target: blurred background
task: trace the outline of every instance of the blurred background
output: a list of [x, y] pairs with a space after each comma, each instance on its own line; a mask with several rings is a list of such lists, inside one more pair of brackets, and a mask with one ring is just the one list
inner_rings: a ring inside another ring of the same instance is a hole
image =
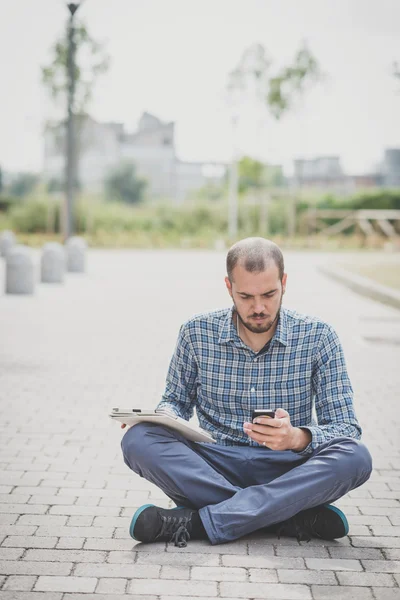
[[0, 25], [1, 78], [0, 145], [0, 229], [12, 229], [22, 243], [38, 247], [48, 241], [63, 241], [73, 234], [82, 235], [92, 247], [222, 248], [241, 236], [259, 235], [273, 238], [284, 247], [331, 249], [365, 248], [399, 250], [400, 225], [400, 4], [395, 0], [333, 2], [328, 0], [119, 0], [87, 0], [68, 3], [62, 0], [18, 0], [3, 3]]

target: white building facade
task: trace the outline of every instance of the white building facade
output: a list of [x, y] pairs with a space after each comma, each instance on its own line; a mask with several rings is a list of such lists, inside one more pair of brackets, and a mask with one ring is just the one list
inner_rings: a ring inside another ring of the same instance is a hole
[[[103, 190], [104, 180], [110, 172], [125, 162], [133, 163], [136, 167], [138, 176], [143, 177], [147, 182], [147, 196], [154, 198], [174, 199], [182, 203], [188, 195], [210, 183], [209, 172], [213, 173], [212, 181], [221, 180], [225, 176], [226, 166], [222, 164], [184, 162], [178, 159], [175, 149], [174, 123], [162, 121], [155, 116], [145, 112], [139, 120], [137, 131], [127, 134], [122, 123], [100, 123], [88, 116], [81, 119], [78, 125], [78, 178], [81, 188], [98, 193]], [[48, 127], [45, 134], [44, 163], [43, 173], [45, 180], [63, 182], [65, 169], [65, 141], [64, 126]]]

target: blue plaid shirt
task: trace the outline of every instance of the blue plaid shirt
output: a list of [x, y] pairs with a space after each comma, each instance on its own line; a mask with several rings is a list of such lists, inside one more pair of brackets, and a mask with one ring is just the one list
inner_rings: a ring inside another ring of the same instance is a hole
[[353, 391], [347, 372], [341, 344], [333, 328], [319, 319], [299, 314], [295, 311], [282, 308], [276, 330], [267, 351], [257, 353], [244, 344], [238, 335], [232, 319], [234, 307], [194, 316], [181, 327], [175, 351], [170, 364], [164, 394], [158, 408], [170, 407], [182, 418], [189, 420], [195, 408], [201, 427], [208, 431], [220, 445], [258, 445], [243, 432], [243, 423], [250, 420], [254, 408], [285, 409], [289, 413], [292, 425], [310, 430], [312, 441], [300, 454], [308, 454], [321, 444], [333, 438], [342, 436], [360, 438], [361, 432], [353, 407]]

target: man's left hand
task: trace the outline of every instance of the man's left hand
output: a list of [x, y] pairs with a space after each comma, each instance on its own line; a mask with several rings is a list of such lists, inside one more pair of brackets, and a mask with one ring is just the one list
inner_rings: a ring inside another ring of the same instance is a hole
[[301, 451], [308, 445], [311, 440], [311, 435], [309, 431], [304, 429], [298, 428], [291, 425], [289, 413], [282, 408], [278, 408], [275, 413], [275, 418], [258, 417], [253, 424], [248, 422], [244, 423], [244, 430], [251, 439], [273, 450], [281, 451], [288, 450]]

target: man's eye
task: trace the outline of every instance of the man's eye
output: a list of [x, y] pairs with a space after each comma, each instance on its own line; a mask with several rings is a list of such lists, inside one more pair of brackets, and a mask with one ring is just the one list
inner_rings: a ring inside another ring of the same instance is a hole
[[273, 297], [274, 293], [273, 291], [272, 293], [270, 293], [264, 294], [264, 297], [269, 298]]

